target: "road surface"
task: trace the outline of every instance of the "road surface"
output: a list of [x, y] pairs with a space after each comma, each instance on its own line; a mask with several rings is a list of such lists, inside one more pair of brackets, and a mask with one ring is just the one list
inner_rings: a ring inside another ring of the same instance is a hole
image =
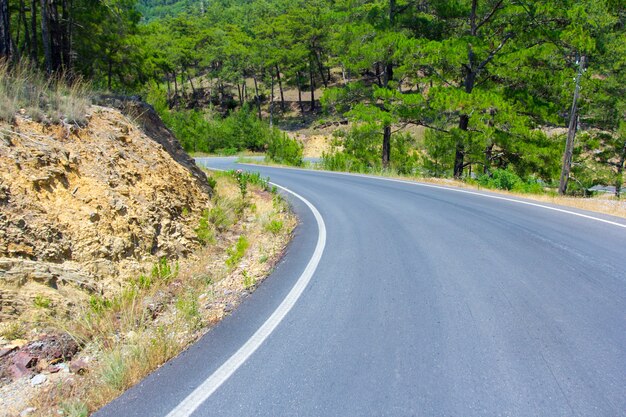
[[[289, 196], [301, 221], [285, 257], [268, 280], [233, 313], [197, 343], [96, 414], [100, 416], [462, 416], [626, 416], [626, 220], [565, 208], [558, 210], [444, 188], [329, 173], [261, 167], [239, 166], [270, 176], [272, 181], [297, 193], [318, 209], [326, 230], [323, 252], [312, 277], [289, 311], [253, 350], [239, 353], [239, 362], [228, 378], [215, 374], [244, 345], [284, 302], [320, 244], [319, 225], [310, 208], [299, 198]], [[234, 167], [234, 159], [218, 158], [199, 161], [203, 164], [222, 169]], [[207, 396], [207, 379], [217, 381]]]

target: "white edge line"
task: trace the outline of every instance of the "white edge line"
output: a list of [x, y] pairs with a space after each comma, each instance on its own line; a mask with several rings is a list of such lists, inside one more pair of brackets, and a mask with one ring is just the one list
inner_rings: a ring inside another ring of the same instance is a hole
[[316, 207], [303, 197], [292, 191], [275, 183], [269, 183], [291, 194], [305, 203], [312, 212], [318, 225], [318, 239], [314, 252], [305, 269], [289, 293], [273, 313], [249, 339], [246, 343], [190, 394], [171, 411], [167, 415], [167, 417], [188, 417], [226, 381], [262, 344], [276, 328], [296, 303], [309, 283], [321, 259], [326, 243], [326, 229], [324, 221]]
[[250, 163], [237, 163], [243, 165], [269, 167], [271, 168], [307, 171], [323, 173], [329, 175], [340, 175], [358, 177], [384, 181], [394, 182], [424, 187], [468, 194], [488, 198], [521, 204], [545, 209], [568, 214], [608, 224], [626, 229], [626, 224], [612, 221], [589, 215], [584, 214], [573, 211], [550, 206], [512, 198], [504, 197], [456, 188], [423, 183], [414, 181], [402, 180], [369, 175], [322, 170], [306, 169], [290, 167], [284, 167], [268, 166]]

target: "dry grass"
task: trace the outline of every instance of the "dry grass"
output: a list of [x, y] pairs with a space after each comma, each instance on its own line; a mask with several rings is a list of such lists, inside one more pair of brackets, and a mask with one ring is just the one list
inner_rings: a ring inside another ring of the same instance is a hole
[[[81, 306], [72, 320], [52, 320], [53, 327], [68, 332], [83, 346], [81, 357], [89, 362], [89, 370], [84, 376], [73, 376], [62, 383], [52, 384], [32, 401], [32, 406], [37, 408], [36, 415], [56, 415], [85, 416], [113, 399], [188, 346], [239, 303], [244, 295], [255, 287], [270, 271], [282, 252], [296, 223], [294, 218], [280, 198], [251, 185], [244, 201], [235, 180], [226, 174], [212, 174], [217, 180], [215, 207], [220, 207], [230, 224], [220, 231], [217, 226], [211, 223], [215, 238], [190, 260], [177, 264], [163, 260], [150, 271], [136, 279], [115, 297], [108, 299], [93, 297], [88, 305]], [[233, 261], [232, 251], [244, 238], [249, 244], [237, 248], [237, 255]]]
[[540, 194], [518, 193], [510, 191], [495, 189], [489, 189], [457, 180], [436, 178], [424, 178], [396, 177], [400, 179], [414, 181], [474, 190], [485, 191], [492, 193], [551, 204], [569, 207], [626, 218], [626, 200], [618, 200], [614, 196], [600, 195], [590, 198], [566, 196], [562, 196], [552, 193]]
[[71, 83], [67, 83], [64, 75], [49, 77], [25, 64], [10, 65], [5, 62], [0, 62], [0, 119], [9, 122], [13, 122], [16, 115], [20, 114], [38, 122], [55, 123], [84, 124], [86, 120], [87, 109], [91, 101], [89, 97], [90, 85], [80, 79], [76, 79]]

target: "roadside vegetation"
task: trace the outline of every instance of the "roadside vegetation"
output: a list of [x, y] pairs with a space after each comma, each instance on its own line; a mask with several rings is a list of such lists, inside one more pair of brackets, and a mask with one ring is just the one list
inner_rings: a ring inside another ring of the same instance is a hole
[[[56, 384], [49, 385], [31, 404], [36, 410], [33, 415], [86, 416], [110, 401], [185, 348], [236, 307], [265, 277], [279, 258], [296, 222], [285, 201], [258, 175], [233, 172], [209, 174], [216, 180], [214, 207], [203, 214], [196, 232], [204, 247], [188, 260], [178, 262], [162, 258], [150, 269], [131, 280], [113, 297], [92, 296], [87, 304], [78, 306], [70, 321], [53, 313], [44, 298], [35, 301], [42, 310], [39, 326], [69, 334], [78, 345], [81, 352], [73, 362], [76, 374], [71, 378], [59, 379]], [[5, 329], [5, 336], [20, 336], [16, 326]], [[246, 177], [243, 189], [241, 177]]]
[[[318, 124], [336, 124], [335, 148], [324, 156], [328, 168], [359, 172], [387, 170], [398, 173], [500, 184], [500, 179], [478, 180], [482, 176], [494, 177], [503, 171], [514, 173], [526, 184], [537, 182], [560, 193], [586, 196], [594, 185], [610, 186], [619, 198], [626, 156], [625, 88], [626, 24], [621, 2], [612, 0], [552, 1], [438, 0], [424, 3], [411, 0], [332, 1], [276, 0], [257, 2], [229, 0], [219, 2], [143, 0], [95, 4], [80, 0], [69, 3], [44, 1], [46, 7], [15, 0], [4, 0], [6, 35], [0, 38], [0, 58], [27, 64], [46, 74], [42, 79], [63, 79], [73, 87], [81, 77], [100, 90], [139, 95], [154, 105], [188, 152], [231, 155], [243, 151], [266, 152], [271, 160], [300, 166], [295, 135]], [[25, 109], [64, 107], [49, 118], [80, 121], [81, 105], [46, 98], [41, 106], [30, 97]], [[7, 120], [24, 106], [9, 99], [1, 110]], [[277, 127], [291, 133], [286, 138]], [[421, 127], [419, 135], [410, 128]]]

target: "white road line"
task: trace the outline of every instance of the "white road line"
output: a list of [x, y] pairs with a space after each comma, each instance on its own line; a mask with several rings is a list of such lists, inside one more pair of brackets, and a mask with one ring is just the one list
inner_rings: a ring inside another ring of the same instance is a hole
[[[436, 185], [413, 181], [401, 180], [369, 175], [329, 171], [288, 167], [282, 167], [266, 166], [272, 168], [281, 169], [288, 169], [323, 173], [329, 175], [340, 175], [358, 177], [383, 181], [387, 181], [443, 190], [462, 193], [511, 202], [545, 209], [568, 214], [596, 221], [623, 228], [626, 228], [626, 224], [616, 222], [589, 215], [584, 214], [568, 210], [537, 203], [505, 197], [488, 194], [456, 188]], [[243, 165], [260, 166], [265, 166], [256, 164], [244, 163], [239, 163]]]
[[276, 328], [293, 307], [309, 283], [321, 259], [326, 243], [326, 229], [324, 221], [316, 207], [303, 197], [296, 193], [277, 184], [270, 183], [291, 194], [305, 203], [314, 215], [318, 226], [318, 238], [315, 250], [304, 271], [286, 297], [272, 314], [245, 344], [200, 385], [170, 412], [166, 417], [188, 417], [230, 377], [261, 345]]

